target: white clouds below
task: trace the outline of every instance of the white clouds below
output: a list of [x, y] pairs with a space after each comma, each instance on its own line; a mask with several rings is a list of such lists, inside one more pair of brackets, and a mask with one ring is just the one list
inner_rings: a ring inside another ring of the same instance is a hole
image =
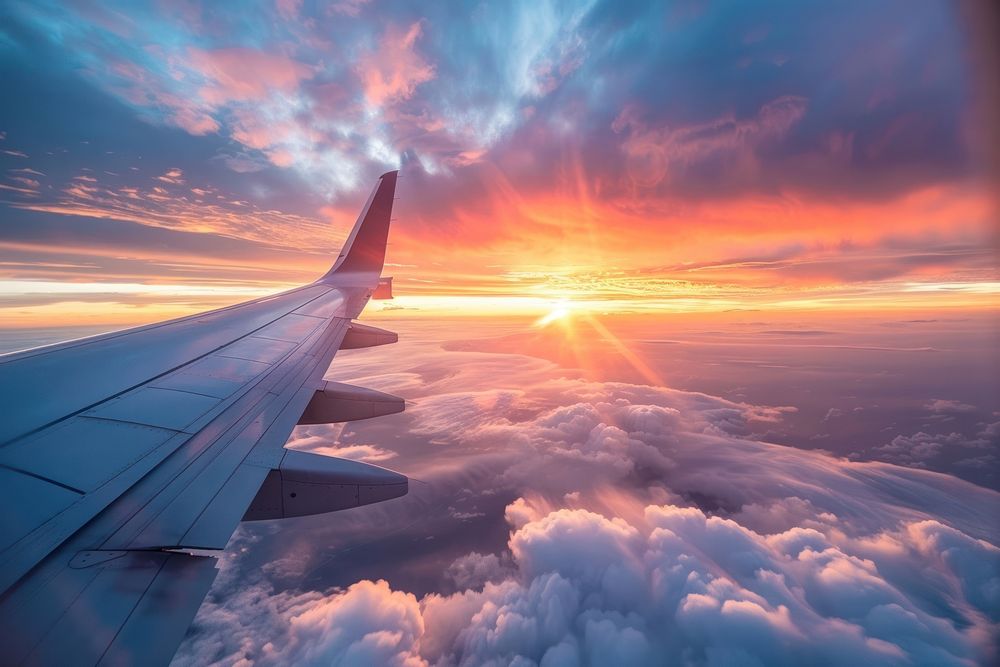
[[[417, 598], [382, 581], [359, 581], [345, 590], [322, 592], [276, 591], [268, 580], [247, 584], [225, 574], [199, 615], [195, 632], [178, 655], [177, 663], [470, 665], [683, 664], [728, 665], [988, 664], [996, 655], [994, 641], [1000, 609], [1000, 555], [991, 521], [998, 507], [998, 494], [948, 476], [878, 463], [858, 463], [754, 440], [754, 422], [780, 417], [780, 413], [691, 392], [560, 377], [556, 367], [517, 355], [463, 353], [463, 363], [438, 373], [445, 358], [431, 348], [416, 348], [381, 385], [410, 388], [409, 430], [431, 445], [430, 456], [458, 459], [451, 467], [427, 467], [442, 479], [474, 475], [481, 488], [514, 490], [522, 496], [508, 507], [509, 549], [499, 554], [471, 553], [457, 560], [446, 573], [459, 592]], [[371, 358], [339, 365], [347, 376], [371, 363]], [[497, 376], [507, 378], [512, 389], [495, 388]]]

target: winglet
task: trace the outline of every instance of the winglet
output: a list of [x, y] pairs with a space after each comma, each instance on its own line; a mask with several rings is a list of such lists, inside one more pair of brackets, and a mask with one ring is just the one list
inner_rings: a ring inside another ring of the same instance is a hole
[[353, 229], [333, 266], [321, 281], [331, 278], [336, 274], [369, 274], [377, 279], [383, 267], [391, 214], [398, 171], [391, 171], [382, 175], [372, 191]]

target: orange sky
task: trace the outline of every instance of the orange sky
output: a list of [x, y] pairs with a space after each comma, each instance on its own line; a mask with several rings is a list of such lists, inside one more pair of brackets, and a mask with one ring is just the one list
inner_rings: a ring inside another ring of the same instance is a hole
[[997, 254], [998, 208], [989, 148], [990, 87], [973, 85], [983, 76], [983, 40], [960, 11], [931, 4], [903, 17], [885, 6], [851, 19], [810, 8], [785, 19], [799, 30], [779, 30], [779, 16], [703, 10], [660, 16], [656, 7], [630, 31], [608, 33], [579, 15], [494, 16], [500, 41], [469, 34], [443, 14], [398, 9], [385, 26], [277, 12], [264, 36], [213, 31], [211, 24], [134, 17], [128, 29], [82, 15], [69, 18], [26, 6], [13, 15], [28, 41], [13, 38], [1, 61], [15, 94], [0, 114], [0, 315], [5, 327], [136, 324], [219, 306], [311, 281], [331, 264], [378, 172], [402, 169], [386, 274], [395, 276], [397, 313], [536, 315], [568, 301], [575, 310], [593, 312], [714, 312], [738, 309], [823, 310], [997, 308], [1000, 288]]

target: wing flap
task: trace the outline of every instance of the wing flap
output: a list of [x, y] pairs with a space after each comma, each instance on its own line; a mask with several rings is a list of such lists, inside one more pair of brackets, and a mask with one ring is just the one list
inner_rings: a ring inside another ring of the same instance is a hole
[[173, 552], [165, 561], [149, 587], [134, 608], [125, 623], [103, 655], [99, 664], [103, 665], [169, 663], [217, 575], [214, 558], [192, 556]]
[[[253, 419], [238, 425], [226, 439], [219, 438], [212, 449], [188, 466], [157, 494], [157, 498], [133, 516], [108, 540], [101, 545], [105, 549], [135, 549], [177, 547], [216, 549], [223, 548], [272, 465], [276, 465], [288, 436], [314, 393], [313, 387], [328, 366], [346, 330], [346, 320], [333, 320], [327, 328], [312, 333], [302, 347], [285, 360], [284, 366], [255, 391], [260, 393], [258, 405], [246, 414], [255, 414]], [[234, 509], [231, 504], [238, 501], [244, 503]]]
[[20, 606], [18, 624], [4, 622], [0, 631], [5, 662], [53, 665], [105, 663], [116, 664], [167, 664], [216, 576], [215, 559], [171, 552], [117, 552], [107, 559], [95, 558], [90, 566], [65, 568], [60, 574], [55, 598], [37, 595]]
[[241, 464], [219, 491], [207, 504], [179, 541], [185, 544], [209, 545], [201, 548], [224, 549], [243, 516], [270, 471], [266, 468], [245, 464]]
[[80, 498], [80, 493], [21, 471], [0, 467], [0, 502], [5, 507], [14, 507], [23, 502], [25, 498], [31, 498], [32, 502], [28, 504], [19, 512], [0, 512], [0, 549], [6, 549], [27, 535], [39, 525], [53, 518]]

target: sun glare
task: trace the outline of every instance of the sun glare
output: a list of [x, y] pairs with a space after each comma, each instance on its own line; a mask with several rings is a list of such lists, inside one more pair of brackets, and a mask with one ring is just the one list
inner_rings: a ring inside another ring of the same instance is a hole
[[554, 306], [552, 310], [535, 321], [534, 326], [537, 328], [544, 328], [557, 321], [566, 319], [571, 314], [571, 308], [567, 302], [560, 302]]

